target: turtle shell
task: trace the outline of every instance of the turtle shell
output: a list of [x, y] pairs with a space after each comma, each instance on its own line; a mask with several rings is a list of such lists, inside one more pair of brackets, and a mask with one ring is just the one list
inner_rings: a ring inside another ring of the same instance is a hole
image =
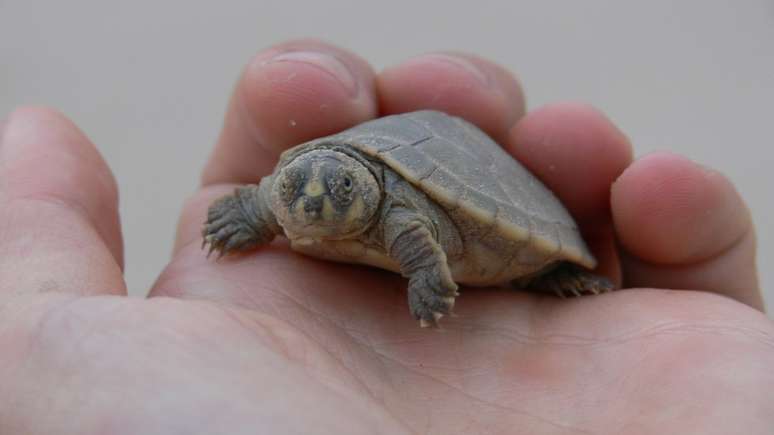
[[350, 146], [371, 157], [381, 161], [425, 193], [446, 210], [464, 218], [474, 225], [468, 228], [484, 228], [507, 241], [529, 246], [541, 255], [543, 263], [566, 260], [591, 268], [595, 267], [596, 261], [584, 242], [574, 221], [562, 204], [546, 186], [481, 130], [465, 120], [436, 111], [425, 110], [379, 118], [366, 122], [337, 134], [316, 140], [286, 151], [281, 158], [281, 165], [299, 153], [314, 147], [332, 144]]

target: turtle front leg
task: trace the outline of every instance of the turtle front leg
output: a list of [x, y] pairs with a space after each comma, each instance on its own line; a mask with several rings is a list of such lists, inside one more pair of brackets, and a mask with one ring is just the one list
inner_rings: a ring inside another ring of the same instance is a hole
[[270, 242], [274, 237], [282, 232], [269, 205], [269, 194], [271, 183], [271, 177], [264, 177], [258, 185], [249, 185], [235, 189], [234, 193], [220, 198], [209, 207], [207, 220], [202, 231], [203, 239], [202, 247], [210, 245], [208, 256], [214, 251], [218, 251], [219, 257], [232, 252], [245, 251]]
[[419, 321], [422, 327], [437, 325], [438, 320], [445, 314], [449, 314], [454, 304], [458, 286], [453, 280], [444, 250], [438, 242], [436, 232], [429, 220], [418, 213], [404, 208], [392, 209], [385, 220], [385, 246], [390, 256], [398, 262], [403, 276], [409, 278], [408, 295], [408, 302], [411, 314]]

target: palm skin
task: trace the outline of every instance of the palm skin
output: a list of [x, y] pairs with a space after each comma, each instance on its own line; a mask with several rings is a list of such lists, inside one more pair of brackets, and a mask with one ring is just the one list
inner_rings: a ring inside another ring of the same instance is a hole
[[[251, 254], [211, 261], [200, 249], [199, 229], [207, 206], [215, 198], [271, 168], [271, 150], [322, 133], [310, 118], [306, 132], [280, 130], [270, 114], [256, 114], [264, 154], [253, 161], [236, 151], [255, 140], [255, 132], [245, 133], [233, 101], [223, 134], [206, 169], [202, 189], [185, 205], [173, 257], [146, 299], [127, 298], [121, 274], [120, 237], [116, 238], [115, 210], [104, 212], [111, 186], [82, 198], [65, 181], [22, 178], [24, 162], [53, 165], [45, 153], [30, 152], [30, 143], [53, 141], [20, 140], [35, 126], [63, 123], [58, 114], [31, 108], [17, 112], [5, 126], [1, 159], [5, 168], [2, 200], [38, 219], [3, 219], [0, 309], [0, 434], [413, 433], [417, 434], [668, 433], [770, 433], [774, 423], [774, 326], [758, 310], [761, 306], [754, 269], [754, 241], [743, 205], [725, 180], [704, 174], [695, 164], [674, 156], [655, 156], [632, 163], [620, 137], [598, 126], [601, 118], [575, 106], [554, 107], [520, 116], [515, 90], [506, 86], [502, 99], [459, 100], [476, 97], [475, 88], [459, 85], [464, 92], [432, 100], [449, 112], [474, 103], [468, 118], [474, 120], [487, 104], [510, 106], [513, 119], [477, 121], [520, 157], [559, 194], [579, 221], [602, 262], [599, 268], [628, 289], [595, 297], [564, 299], [504, 289], [462, 289], [454, 317], [444, 318], [440, 329], [419, 329], [406, 310], [405, 279], [379, 270], [323, 262], [291, 253], [282, 239]], [[410, 71], [418, 59], [384, 72], [376, 82], [380, 112], [408, 110], [414, 102], [399, 93], [401, 74], [412, 74], [417, 82], [428, 67]], [[650, 198], [642, 186], [663, 184], [676, 172], [678, 187], [698, 184], [707, 196], [700, 205], [664, 194]], [[349, 124], [375, 113], [362, 96], [344, 100], [327, 122]], [[577, 138], [574, 121], [592, 134], [588, 140], [573, 139], [573, 149], [539, 134], [552, 116], [561, 118], [568, 137]], [[269, 83], [268, 90], [246, 90], [241, 98], [274, 98], [283, 94], [269, 72], [248, 68], [242, 82]], [[330, 103], [336, 100], [317, 72], [281, 63], [276, 68], [293, 67]], [[277, 49], [334, 51], [338, 59], [351, 63], [350, 54], [316, 41], [298, 41]], [[101, 163], [86, 159], [72, 160], [72, 174], [94, 174]], [[691, 210], [714, 200], [721, 224]], [[571, 162], [557, 179], [540, 159], [562, 166], [563, 155]], [[607, 146], [606, 154], [589, 163], [587, 146]], [[101, 175], [69, 177], [73, 187], [105, 177]], [[40, 235], [20, 237], [23, 224], [35, 227]], [[517, 126], [498, 135], [498, 121], [508, 125], [519, 119]], [[294, 107], [293, 114], [303, 126], [303, 107]], [[597, 177], [579, 184], [572, 170], [583, 176]], [[455, 61], [440, 56], [445, 69]], [[66, 227], [68, 236], [51, 236]], [[644, 213], [637, 206], [664, 213]], [[495, 69], [494, 82], [504, 80]], [[663, 290], [672, 287], [701, 291]]]

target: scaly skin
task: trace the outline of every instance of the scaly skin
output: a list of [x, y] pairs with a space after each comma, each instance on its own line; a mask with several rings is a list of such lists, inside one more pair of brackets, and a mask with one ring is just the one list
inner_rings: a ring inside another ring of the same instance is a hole
[[282, 229], [278, 224], [270, 206], [269, 198], [272, 181], [272, 177], [266, 177], [257, 185], [250, 185], [236, 188], [232, 194], [226, 195], [217, 200], [209, 207], [206, 221], [202, 230], [202, 249], [209, 245], [208, 256], [214, 251], [218, 252], [219, 257], [229, 253], [253, 250], [257, 247], [269, 243], [278, 235], [282, 234]]
[[426, 217], [412, 210], [394, 206], [389, 212], [385, 220], [385, 245], [390, 255], [397, 260], [400, 265], [403, 276], [409, 278], [408, 293], [409, 309], [412, 316], [419, 321], [421, 326], [436, 325], [442, 316], [450, 313], [454, 305], [458, 287], [452, 278], [444, 251], [436, 239], [432, 225]]

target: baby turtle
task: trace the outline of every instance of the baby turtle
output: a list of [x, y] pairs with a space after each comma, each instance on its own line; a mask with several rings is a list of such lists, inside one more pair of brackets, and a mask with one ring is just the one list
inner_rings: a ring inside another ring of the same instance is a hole
[[211, 204], [203, 231], [204, 243], [221, 254], [251, 249], [270, 242], [275, 236], [285, 234], [294, 250], [328, 260], [371, 265], [400, 273], [408, 279], [408, 304], [412, 315], [424, 326], [433, 325], [453, 307], [459, 283], [475, 286], [486, 286], [512, 282], [521, 287], [552, 291], [560, 295], [604, 292], [612, 289], [611, 282], [588, 271], [597, 265], [572, 218], [551, 191], [477, 127], [461, 119], [436, 111], [420, 111], [375, 119], [342, 132], [301, 144], [283, 153], [273, 173], [262, 178], [258, 184], [241, 187]]

